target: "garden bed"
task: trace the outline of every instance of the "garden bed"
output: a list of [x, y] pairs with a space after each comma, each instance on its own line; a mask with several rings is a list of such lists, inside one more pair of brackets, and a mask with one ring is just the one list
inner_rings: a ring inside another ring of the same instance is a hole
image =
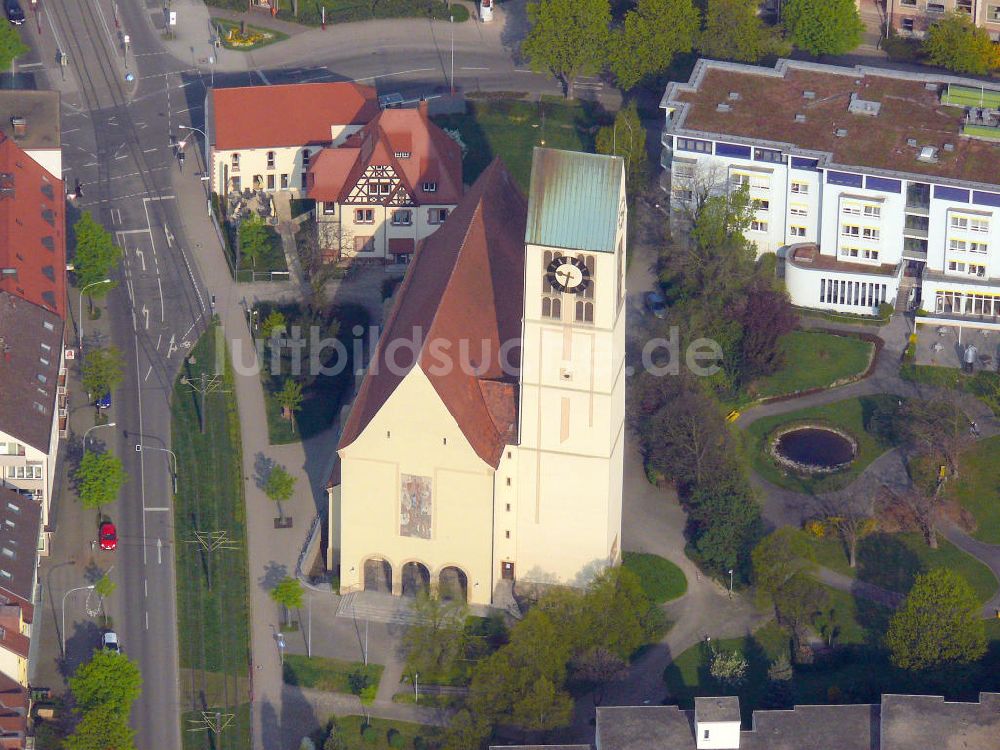
[[[278, 0], [277, 20], [311, 26], [320, 26], [323, 19], [321, 8], [325, 7], [326, 24], [361, 22], [377, 19], [404, 18], [428, 18], [447, 22], [451, 15], [457, 23], [467, 21], [470, 16], [466, 7], [456, 3], [449, 7], [447, 3], [440, 0], [298, 0], [298, 15], [293, 13], [292, 0]], [[207, 5], [241, 12], [247, 11], [247, 0], [206, 0]], [[265, 8], [258, 12], [262, 19], [271, 17]], [[251, 18], [256, 13], [250, 13]]]
[[225, 49], [240, 51], [251, 51], [288, 38], [288, 35], [278, 31], [248, 24], [244, 24], [245, 35], [241, 35], [241, 24], [224, 18], [211, 18], [212, 24], [218, 34], [220, 42]]
[[382, 665], [346, 661], [322, 657], [310, 657], [294, 654], [286, 654], [284, 658], [282, 670], [283, 680], [285, 684], [328, 692], [344, 693], [358, 695], [364, 700], [369, 693], [373, 700], [384, 669]]

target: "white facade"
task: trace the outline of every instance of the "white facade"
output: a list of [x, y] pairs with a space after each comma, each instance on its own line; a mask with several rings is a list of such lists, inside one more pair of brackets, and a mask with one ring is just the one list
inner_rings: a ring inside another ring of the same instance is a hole
[[38, 148], [34, 149], [25, 149], [25, 153], [56, 178], [61, 180], [63, 176], [61, 149], [57, 148], [53, 149], [47, 149]]

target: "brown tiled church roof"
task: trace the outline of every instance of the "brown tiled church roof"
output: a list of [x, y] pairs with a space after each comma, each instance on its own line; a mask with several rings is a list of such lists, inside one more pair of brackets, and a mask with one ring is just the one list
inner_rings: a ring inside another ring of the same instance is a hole
[[[523, 295], [524, 238], [527, 201], [502, 163], [496, 159], [483, 173], [448, 218], [444, 226], [419, 245], [343, 431], [339, 448], [345, 448], [355, 441], [413, 366], [420, 366], [477, 454], [491, 466], [497, 467], [505, 445], [515, 440], [517, 417], [517, 383]], [[429, 347], [432, 341], [448, 344], [453, 366], [441, 368], [441, 358]], [[396, 339], [421, 342], [419, 347], [401, 347], [392, 352], [393, 368], [389, 367], [385, 348]], [[506, 373], [500, 360], [501, 345], [516, 342]], [[460, 367], [459, 341], [466, 340], [471, 367]]]

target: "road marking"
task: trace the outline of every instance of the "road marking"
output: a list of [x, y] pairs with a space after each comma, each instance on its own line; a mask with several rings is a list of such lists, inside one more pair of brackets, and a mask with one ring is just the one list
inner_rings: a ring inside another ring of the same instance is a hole
[[36, 62], [34, 63], [22, 63], [17, 66], [21, 70], [40, 67], [44, 67], [44, 62]]
[[164, 511], [166, 512], [172, 509], [168, 507], [146, 507], [142, 509], [147, 512], [152, 511]]
[[261, 78], [265, 85], [270, 85], [270, 82], [265, 75], [262, 70], [256, 70], [257, 75]]
[[157, 352], [159, 348], [162, 340], [162, 334], [159, 334], [157, 340], [156, 347]]
[[144, 382], [148, 382], [148, 379], [152, 372], [153, 367], [150, 365], [144, 378]]
[[[134, 251], [139, 258], [141, 262], [142, 270], [144, 273], [146, 270], [146, 266], [144, 258], [144, 251], [137, 249]], [[148, 319], [148, 314], [147, 317]]]
[[165, 321], [165, 311], [164, 298], [162, 288], [162, 284], [159, 275], [157, 275], [157, 282], [159, 295], [160, 299], [161, 315], [161, 323]]
[[145, 629], [148, 630], [149, 628], [149, 620], [148, 611], [145, 611]]
[[77, 132], [81, 130], [81, 128], [73, 128], [75, 129], [65, 130], [62, 131], [62, 135], [67, 135], [71, 133]]
[[[203, 108], [203, 105], [195, 105], [195, 106], [176, 111], [172, 114], [181, 114], [186, 113], [193, 110], [199, 110]], [[300, 82], [305, 82], [304, 80]]]
[[526, 69], [514, 68], [514, 72], [517, 73], [521, 73], [532, 74], [536, 71], [534, 71], [530, 69]]
[[459, 68], [461, 69], [459, 70], [474, 70], [481, 71], [490, 70], [490, 68], [488, 67], [469, 67], [463, 66]]
[[157, 540], [157, 563], [162, 565], [162, 541], [159, 537]]
[[173, 352], [178, 350], [178, 348], [175, 344], [175, 337], [172, 333], [168, 346], [167, 357], [169, 358]]
[[425, 68], [421, 69], [413, 69], [384, 74], [353, 79], [356, 82], [360, 81], [373, 80], [377, 78], [383, 78], [387, 77], [405, 75], [405, 74], [423, 72], [431, 72], [437, 70], [434, 68]]
[[[131, 229], [129, 230], [116, 230], [116, 235], [141, 234], [147, 234], [151, 231], [148, 229]], [[118, 209], [111, 209], [114, 211]]]
[[144, 317], [145, 323], [145, 330], [149, 330], [149, 310], [147, 306], [143, 305], [142, 309], [142, 313]]
[[173, 241], [174, 237], [169, 228], [167, 224], [164, 224], [163, 230], [168, 244], [168, 248], [172, 248]]
[[123, 154], [121, 155], [113, 157], [117, 160], [125, 159], [129, 158], [129, 154]]
[[151, 153], [156, 151], [157, 149], [155, 146], [154, 148], [145, 149], [144, 148], [143, 153]]
[[148, 596], [148, 579], [144, 578], [144, 596]]
[[143, 199], [144, 203], [148, 201], [155, 201], [172, 200], [176, 198], [176, 196], [171, 194], [170, 195], [156, 196], [151, 196]]

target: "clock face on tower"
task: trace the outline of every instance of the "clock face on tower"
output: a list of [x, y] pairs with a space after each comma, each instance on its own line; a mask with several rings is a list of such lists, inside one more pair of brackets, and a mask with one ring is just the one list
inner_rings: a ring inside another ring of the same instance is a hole
[[566, 256], [561, 256], [554, 259], [547, 268], [547, 280], [551, 287], [557, 291], [578, 294], [584, 291], [590, 284], [590, 272], [583, 260]]

